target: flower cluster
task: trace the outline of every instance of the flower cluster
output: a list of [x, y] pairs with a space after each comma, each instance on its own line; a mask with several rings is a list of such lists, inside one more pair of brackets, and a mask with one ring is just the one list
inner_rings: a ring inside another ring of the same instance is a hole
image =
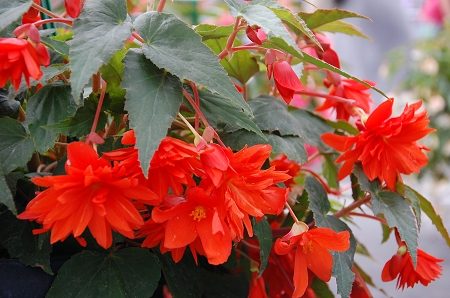
[[[112, 230], [130, 238], [135, 238], [134, 232], [139, 230], [139, 237], [146, 237], [142, 246], [151, 247], [159, 245], [163, 252], [170, 251], [175, 261], [179, 261], [188, 246], [194, 256], [198, 254], [206, 256], [211, 264], [221, 264], [227, 260], [231, 252], [232, 242], [242, 240], [245, 230], [251, 237], [253, 233], [250, 217], [260, 217], [266, 214], [278, 214], [283, 210], [287, 195], [287, 189], [276, 186], [292, 177], [273, 168], [261, 169], [271, 152], [271, 146], [261, 145], [245, 148], [235, 153], [229, 149], [212, 143], [201, 149], [177, 139], [166, 136], [151, 160], [149, 171], [145, 178], [140, 168], [137, 148], [131, 147], [105, 153], [100, 159], [90, 146], [79, 142], [68, 144], [68, 161], [66, 165], [66, 175], [34, 178], [33, 182], [39, 186], [48, 188], [31, 201], [19, 218], [35, 220], [44, 226], [37, 233], [51, 230], [51, 243], [66, 239], [70, 234], [79, 238], [87, 227], [100, 245], [107, 249], [112, 243]], [[122, 143], [134, 145], [135, 138], [132, 131], [125, 134]], [[145, 224], [141, 214], [146, 210], [146, 206], [154, 206]]]

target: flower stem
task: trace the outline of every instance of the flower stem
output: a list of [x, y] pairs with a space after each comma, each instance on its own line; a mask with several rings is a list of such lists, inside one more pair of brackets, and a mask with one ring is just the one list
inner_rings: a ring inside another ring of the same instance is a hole
[[335, 101], [350, 104], [352, 104], [356, 101], [354, 100], [341, 97], [325, 94], [314, 92], [303, 90], [305, 91], [298, 91], [295, 93], [299, 94], [318, 97], [334, 100]]
[[63, 23], [67, 25], [72, 26], [73, 25], [73, 21], [68, 19], [62, 18], [49, 18], [51, 19], [46, 19], [38, 21], [34, 23], [33, 24], [37, 27], [38, 27], [45, 24], [50, 23]]
[[234, 25], [233, 31], [229, 37], [226, 44], [225, 48], [218, 54], [219, 59], [223, 59], [224, 58], [229, 54], [231, 50], [235, 39], [240, 29], [239, 26], [241, 21], [241, 17], [237, 17]]
[[40, 12], [45, 14], [53, 18], [60, 18], [60, 16], [50, 11], [45, 8], [34, 2], [33, 1], [31, 6]]
[[201, 139], [199, 140], [203, 139], [202, 137], [196, 130], [189, 122], [181, 113], [178, 113], [178, 115], [180, 118], [186, 125], [189, 129], [194, 135], [195, 137]]
[[165, 6], [166, 2], [166, 0], [160, 0], [157, 8], [157, 12], [162, 12]]
[[373, 215], [361, 213], [355, 212], [349, 212], [348, 215], [351, 216], [355, 216], [367, 218], [375, 220], [380, 222], [385, 225], [387, 225], [386, 220], [384, 219]]
[[355, 209], [358, 208], [367, 203], [371, 200], [371, 198], [368, 194], [367, 196], [361, 199], [357, 200], [353, 202], [349, 205], [348, 206], [343, 208], [339, 211], [334, 214], [335, 217], [339, 218], [347, 215]]
[[135, 30], [134, 32], [133, 30], [132, 35], [134, 38], [142, 43], [145, 43], [145, 41]]
[[100, 116], [101, 111], [103, 104], [106, 92], [107, 84], [104, 80], [100, 78], [101, 82], [100, 84], [101, 86], [101, 91], [99, 100], [96, 111], [92, 126], [90, 132], [91, 134], [96, 132], [94, 131], [96, 131]]
[[295, 222], [297, 224], [301, 223], [300, 222], [292, 209], [288, 202], [286, 202], [285, 205], [289, 211], [290, 215]]
[[234, 47], [231, 48], [231, 52], [235, 52], [243, 50], [266, 50], [268, 49], [259, 46], [251, 45], [246, 45], [242, 46]]
[[309, 169], [305, 168], [301, 168], [301, 172], [302, 171], [306, 172], [312, 175], [319, 180], [319, 181], [325, 189], [327, 193], [333, 194], [335, 195], [339, 195], [341, 194], [340, 191], [331, 189], [328, 185], [323, 179], [322, 177], [313, 171]]
[[[190, 82], [190, 85], [193, 91], [195, 102], [195, 103], [200, 110], [200, 102], [198, 90], [196, 84], [192, 82]], [[194, 126], [197, 131], [199, 127], [199, 116], [197, 112], [195, 115], [195, 119]]]

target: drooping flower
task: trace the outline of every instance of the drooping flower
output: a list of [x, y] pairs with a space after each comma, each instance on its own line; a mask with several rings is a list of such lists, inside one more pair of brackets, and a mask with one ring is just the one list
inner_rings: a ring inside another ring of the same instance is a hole
[[271, 165], [275, 170], [279, 171], [283, 171], [285, 172], [292, 177], [292, 178], [284, 182], [286, 186], [290, 186], [294, 184], [294, 179], [298, 174], [300, 170], [300, 165], [296, 162], [288, 159], [286, 155], [285, 154], [281, 154], [271, 161]]
[[294, 71], [291, 66], [284, 58], [285, 55], [278, 51], [274, 50], [270, 50], [266, 52], [265, 62], [267, 66], [267, 71], [269, 79], [273, 76], [276, 87], [281, 96], [288, 105], [291, 101], [296, 91], [300, 91], [304, 89], [297, 75]]
[[[276, 184], [292, 178], [290, 176], [282, 172], [277, 171], [273, 168], [262, 170], [261, 168], [270, 155], [271, 150], [271, 146], [267, 145], [257, 145], [244, 148], [234, 154], [229, 148], [224, 148], [213, 144], [208, 146], [214, 150], [206, 149], [204, 153], [201, 153], [201, 159], [205, 173], [200, 185], [211, 193], [214, 197], [223, 198], [228, 212], [226, 220], [230, 226], [232, 233], [233, 239], [238, 240], [242, 239], [244, 235], [244, 225], [248, 233], [252, 237], [253, 232], [249, 216], [260, 217], [266, 214], [278, 214], [282, 211], [287, 198], [288, 193], [287, 189], [278, 187]], [[206, 161], [203, 154], [210, 154]]]
[[43, 74], [41, 70], [41, 66], [48, 66], [50, 63], [50, 57], [47, 48], [41, 43], [36, 44], [24, 39], [18, 38], [0, 38], [0, 88], [4, 87], [9, 80], [17, 91], [18, 90], [23, 76], [28, 86], [30, 82], [30, 78], [37, 80], [41, 79]]
[[388, 260], [383, 269], [381, 277], [384, 282], [391, 281], [397, 278], [397, 288], [412, 287], [419, 282], [426, 287], [430, 283], [438, 278], [441, 275], [442, 267], [438, 264], [444, 260], [436, 258], [419, 249], [417, 251], [417, 267], [414, 267], [411, 256], [407, 250], [406, 246], [402, 245], [394, 256], [389, 260]]
[[79, 16], [84, 5], [85, 0], [65, 0], [65, 4], [66, 10], [68, 15], [73, 18], [77, 18]]
[[[22, 16], [22, 24], [24, 24], [33, 23], [38, 21], [41, 20], [40, 13], [38, 10], [32, 7], [30, 7], [28, 11]], [[33, 2], [39, 5], [41, 4], [41, 0], [33, 0]]]
[[258, 272], [253, 272], [251, 277], [249, 291], [248, 298], [268, 298], [266, 291], [266, 288], [264, 278], [257, 273]]
[[[362, 109], [364, 112], [369, 113], [370, 111], [370, 105], [372, 101], [370, 94], [368, 91], [371, 88], [360, 83], [350, 79], [342, 79], [335, 84], [328, 84], [329, 90], [329, 95], [333, 96], [337, 96], [348, 99], [353, 100], [353, 103], [346, 103], [331, 99], [327, 99], [323, 102], [321, 106], [317, 107], [316, 111], [322, 111], [330, 109], [336, 109], [336, 119], [347, 120], [351, 117], [355, 115], [355, 107]], [[373, 86], [374, 83], [367, 81], [365, 82]]]
[[[232, 239], [229, 229], [224, 219], [225, 213], [225, 207], [222, 200], [213, 196], [200, 187], [194, 187], [187, 190], [186, 197], [166, 196], [163, 203], [152, 210], [152, 220], [158, 223], [166, 223], [165, 227], [163, 247], [171, 250], [176, 249], [180, 249], [190, 246], [194, 256], [198, 253], [206, 256], [210, 264], [218, 265], [226, 262], [231, 253]], [[197, 250], [195, 244], [199, 239], [201, 244], [201, 249]]]
[[336, 51], [332, 48], [330, 39], [326, 37], [326, 36], [322, 34], [316, 33], [315, 35], [317, 40], [322, 48], [321, 50], [316, 44], [309, 40], [306, 46], [302, 48], [302, 52], [303, 51], [319, 59], [323, 60], [323, 61], [336, 67], [336, 68], [340, 68], [340, 61]]
[[352, 269], [352, 270], [355, 274], [355, 279], [353, 283], [351, 292], [350, 297], [351, 298], [371, 298], [373, 297], [369, 289], [368, 288], [366, 283], [359, 271], [354, 265]]
[[386, 183], [389, 189], [395, 190], [396, 182], [400, 174], [409, 174], [418, 172], [428, 161], [427, 157], [422, 151], [428, 149], [416, 142], [434, 130], [428, 127], [429, 120], [425, 111], [419, 111], [423, 103], [417, 102], [406, 106], [402, 114], [397, 117], [391, 117], [392, 111], [393, 99], [389, 99], [378, 106], [371, 114], [362, 126], [358, 135], [352, 136], [346, 136], [329, 133], [322, 135], [322, 140], [328, 145], [336, 150], [344, 152], [337, 160], [337, 162], [344, 162], [338, 173], [338, 178], [342, 179], [351, 173], [356, 162], [361, 162], [364, 172], [371, 181], [377, 178]]
[[303, 296], [308, 286], [308, 268], [318, 278], [326, 282], [330, 280], [332, 271], [332, 256], [329, 250], [341, 252], [348, 250], [350, 244], [349, 239], [350, 235], [348, 231], [336, 232], [328, 228], [316, 228], [309, 230], [307, 225], [303, 223], [295, 223], [290, 232], [281, 238], [277, 239], [274, 245], [274, 252], [280, 255], [286, 255], [295, 250], [293, 282], [295, 288], [292, 297], [294, 298]]
[[267, 35], [265, 33], [261, 28], [257, 27], [255, 28], [251, 26], [247, 26], [246, 33], [247, 36], [250, 40], [256, 44], [260, 45], [267, 39]]
[[39, 233], [51, 230], [51, 243], [65, 240], [71, 233], [75, 237], [80, 237], [87, 227], [100, 246], [107, 249], [112, 243], [112, 229], [129, 238], [134, 238], [134, 230], [143, 225], [143, 219], [133, 204], [134, 200], [147, 204], [153, 205], [159, 202], [159, 197], [147, 188], [139, 184], [136, 178], [128, 176], [123, 166], [113, 166], [106, 160], [98, 157], [97, 153], [89, 145], [79, 142], [74, 142], [67, 146], [68, 160], [66, 164], [66, 175], [41, 177], [32, 178], [33, 183], [38, 186], [47, 188], [36, 196], [27, 206], [25, 211], [17, 217], [21, 219], [35, 220], [44, 226], [36, 231]]

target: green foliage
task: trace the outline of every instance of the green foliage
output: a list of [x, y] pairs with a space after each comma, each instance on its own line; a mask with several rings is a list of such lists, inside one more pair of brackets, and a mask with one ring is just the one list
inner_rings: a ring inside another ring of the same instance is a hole
[[123, 81], [123, 87], [127, 91], [125, 107], [129, 114], [130, 122], [130, 127], [135, 130], [137, 141], [137, 146], [139, 153], [139, 158], [144, 174], [147, 175], [151, 158], [154, 152], [158, 147], [161, 140], [166, 136], [167, 132], [179, 109], [182, 99], [181, 84], [177, 78], [158, 68], [139, 51], [130, 50], [125, 59], [125, 73]]
[[314, 214], [315, 222], [317, 226], [326, 227], [330, 228], [336, 231], [349, 231], [350, 235], [350, 247], [348, 251], [344, 252], [333, 252], [333, 274], [336, 278], [337, 290], [341, 297], [349, 297], [350, 295], [355, 275], [352, 271], [353, 260], [356, 249], [356, 241], [350, 228], [342, 221], [332, 215], [326, 215], [330, 210], [331, 206], [324, 188], [319, 181], [311, 177], [306, 177], [305, 188], [308, 193], [308, 197], [310, 202], [309, 206]]
[[[14, 202], [13, 196], [10, 190], [5, 177], [1, 168], [0, 169], [0, 203], [5, 205], [12, 213], [16, 214], [16, 208]], [[0, 207], [1, 209], [1, 204]]]
[[19, 19], [30, 7], [32, 3], [32, 0], [0, 0], [0, 31], [2, 31], [8, 27], [11, 24]]
[[268, 264], [269, 257], [272, 246], [272, 231], [270, 226], [266, 218], [264, 218], [258, 221], [256, 219], [252, 219], [252, 223], [255, 236], [258, 238], [260, 249], [260, 260], [259, 275], [262, 275]]
[[299, 16], [305, 21], [308, 28], [313, 29], [319, 28], [324, 25], [332, 23], [336, 21], [348, 18], [357, 18], [370, 19], [365, 16], [351, 11], [340, 9], [318, 9], [311, 13], [303, 12], [299, 12]]
[[132, 26], [130, 18], [127, 14], [126, 4], [124, 0], [103, 0], [101, 1], [86, 1], [83, 12], [74, 24], [74, 36], [69, 50], [70, 58], [71, 78], [72, 94], [75, 99], [77, 104], [82, 104], [78, 101], [79, 96], [82, 92], [84, 87], [89, 81], [92, 75], [96, 73], [102, 65], [108, 62], [114, 54], [123, 47], [124, 43], [131, 35], [131, 30]]
[[147, 298], [151, 296], [156, 289], [161, 275], [161, 265], [157, 257], [153, 254], [146, 250], [138, 248], [126, 248], [115, 252], [101, 253], [87, 250], [75, 255], [61, 267], [46, 297], [50, 298], [55, 297], [83, 297], [87, 298], [92, 297], [126, 297]]
[[17, 120], [6, 117], [4, 118], [0, 118], [0, 127], [2, 128], [0, 131], [0, 165], [4, 174], [7, 174], [17, 168], [25, 166], [34, 151], [34, 145], [30, 135], [27, 132], [24, 126], [19, 122]]

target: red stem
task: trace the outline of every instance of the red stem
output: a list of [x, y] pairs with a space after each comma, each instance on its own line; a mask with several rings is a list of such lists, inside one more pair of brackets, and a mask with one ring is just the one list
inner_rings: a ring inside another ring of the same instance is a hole
[[266, 50], [268, 49], [259, 46], [249, 45], [243, 45], [245, 46], [232, 47], [231, 50], [233, 52], [235, 52], [243, 50]]
[[133, 31], [132, 34], [133, 37], [137, 40], [143, 43], [145, 43], [145, 41], [137, 32]]
[[343, 98], [343, 97], [336, 96], [325, 94], [308, 91], [298, 91], [295, 93], [299, 94], [311, 96], [319, 97], [333, 100], [339, 102], [350, 104], [352, 104], [356, 101], [355, 100]]
[[297, 224], [301, 223], [300, 222], [292, 209], [288, 202], [286, 202], [285, 205], [289, 211], [290, 215], [295, 222]]
[[224, 58], [228, 55], [231, 50], [235, 39], [240, 29], [239, 27], [241, 19], [240, 17], [237, 17], [235, 21], [234, 27], [232, 32], [228, 39], [225, 47], [219, 55], [218, 54], [219, 59], [223, 59]]
[[37, 27], [38, 27], [44, 24], [51, 23], [63, 23], [68, 25], [71, 26], [73, 25], [73, 21], [68, 19], [62, 18], [53, 18], [49, 19], [46, 19], [38, 21], [34, 23], [33, 24]]
[[[195, 102], [197, 106], [199, 109], [200, 111], [200, 100], [198, 90], [196, 84], [192, 82], [190, 82], [190, 85], [193, 91]], [[196, 131], [198, 131], [199, 125], [199, 116], [197, 112], [195, 115], [194, 126]]]
[[166, 0], [160, 0], [157, 8], [157, 12], [162, 12], [165, 6], [166, 2]]
[[60, 16], [50, 11], [45, 8], [34, 2], [33, 1], [31, 6], [40, 12], [49, 16], [53, 18], [60, 18]]
[[101, 111], [105, 96], [106, 92], [107, 84], [102, 78], [101, 80], [101, 91], [99, 100], [96, 111], [95, 115], [91, 129], [90, 134], [95, 133], [99, 120]]
[[383, 219], [376, 216], [362, 213], [354, 212], [349, 212], [348, 215], [351, 216], [355, 216], [367, 218], [375, 220], [380, 222], [385, 225], [387, 225], [386, 220]]
[[322, 177], [313, 171], [309, 169], [305, 168], [301, 168], [301, 172], [302, 171], [309, 173], [319, 180], [319, 181], [328, 193], [336, 195], [340, 195], [341, 194], [340, 191], [334, 190], [330, 188], [327, 184], [322, 178]]

